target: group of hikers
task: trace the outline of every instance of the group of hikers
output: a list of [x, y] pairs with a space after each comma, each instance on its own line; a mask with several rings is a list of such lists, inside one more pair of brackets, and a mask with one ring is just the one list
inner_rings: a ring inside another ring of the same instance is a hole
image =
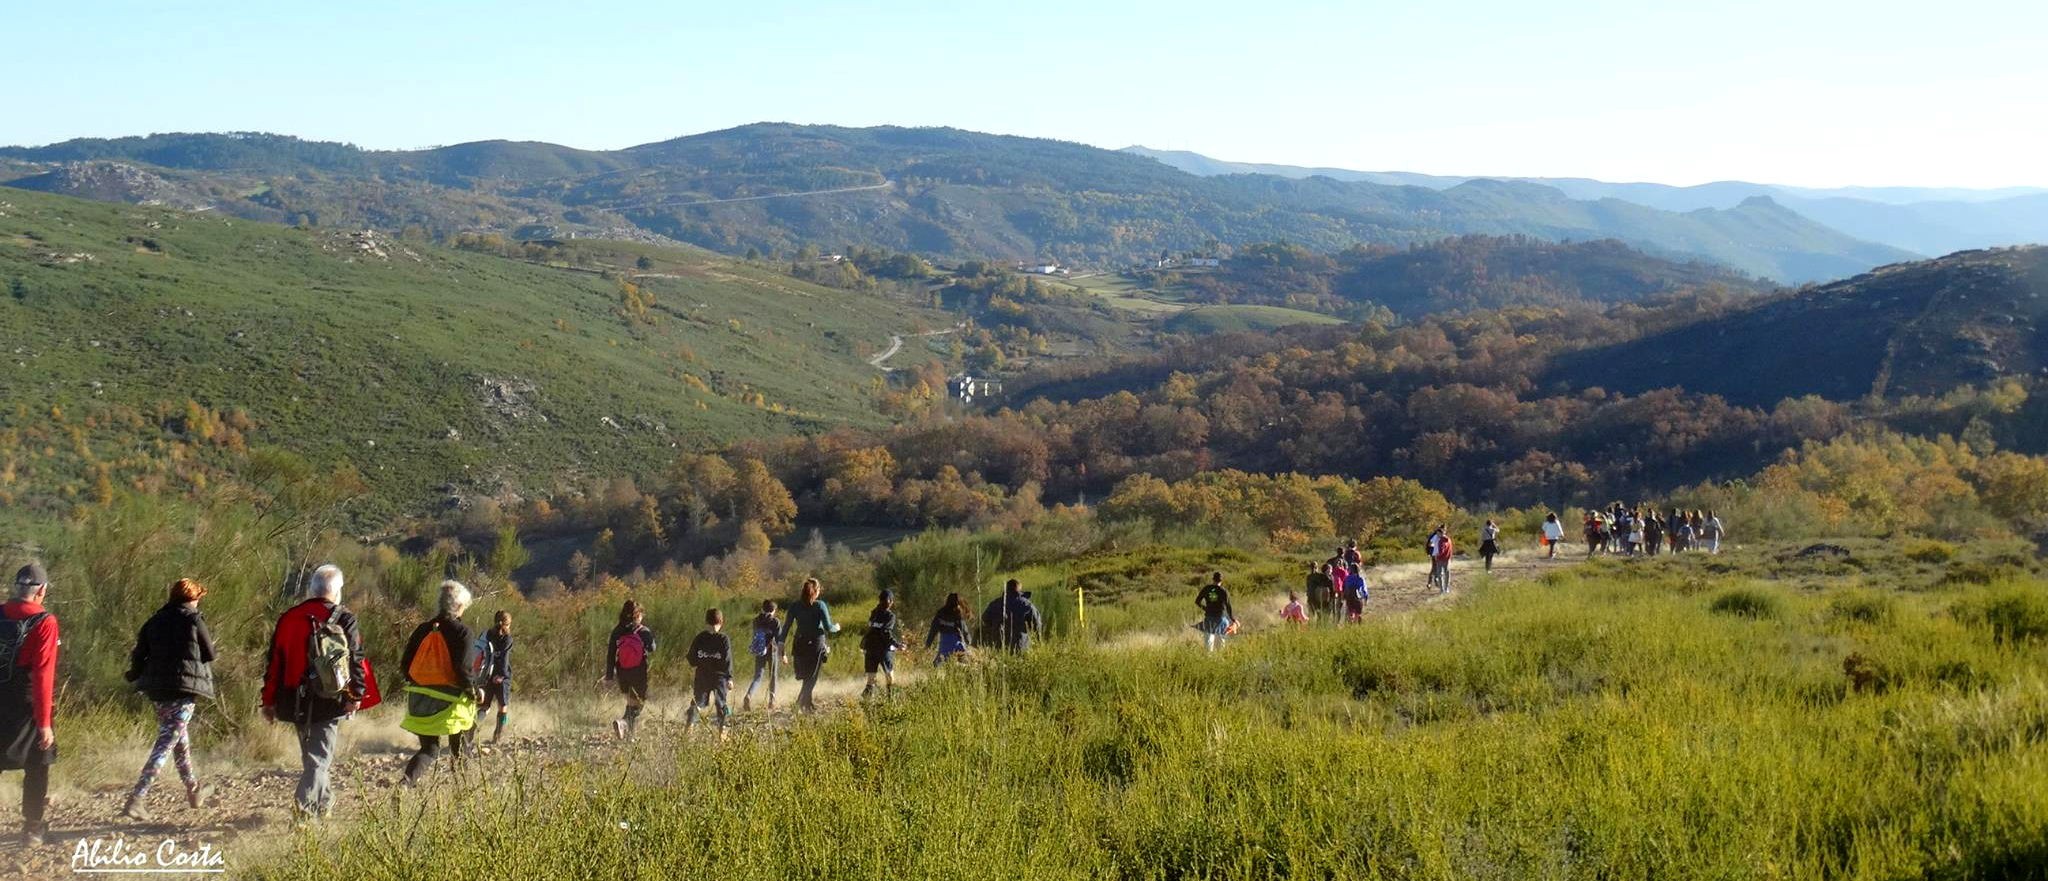
[[1604, 510], [1590, 509], [1584, 512], [1582, 527], [1589, 557], [1601, 554], [1628, 556], [1654, 556], [1664, 553], [1701, 552], [1718, 555], [1725, 535], [1725, 526], [1712, 510], [1694, 510], [1690, 512], [1674, 509], [1666, 515], [1649, 506], [1626, 506], [1616, 501]]
[[[342, 722], [383, 700], [364, 651], [357, 617], [341, 603], [344, 576], [338, 567], [326, 564], [310, 572], [303, 600], [280, 615], [272, 633], [261, 691], [263, 719], [291, 724], [297, 733], [302, 768], [293, 806], [302, 819], [326, 817], [334, 807], [331, 772]], [[474, 752], [479, 718], [495, 708], [494, 743], [505, 735], [511, 704], [513, 619], [501, 610], [481, 635], [463, 620], [474, 599], [468, 587], [451, 579], [440, 586], [435, 615], [412, 630], [400, 659], [405, 707], [400, 726], [419, 739], [398, 783], [415, 786], [444, 753], [455, 759]], [[212, 793], [192, 768], [189, 732], [198, 702], [214, 698], [214, 643], [200, 608], [207, 588], [189, 578], [171, 584], [166, 601], [140, 628], [125, 677], [154, 704], [158, 734], [123, 807], [125, 817], [150, 820], [147, 797], [166, 760], [176, 764], [188, 804], [197, 809]], [[49, 770], [58, 753], [51, 720], [59, 635], [57, 619], [43, 606], [51, 584], [42, 566], [32, 563], [17, 571], [11, 600], [0, 606], [0, 771], [22, 770], [24, 841], [39, 845], [45, 834]], [[830, 638], [840, 631], [817, 578], [808, 578], [789, 607], [764, 599], [750, 625], [751, 678], [740, 698], [745, 713], [765, 679], [766, 707], [774, 710], [782, 667], [789, 665], [798, 683], [797, 711], [816, 713], [815, 688], [831, 653]], [[1658, 511], [1618, 504], [1583, 515], [1588, 554], [1718, 553], [1726, 531], [1713, 511]], [[1024, 652], [1044, 627], [1043, 614], [1013, 578], [980, 615], [979, 635], [965, 597], [951, 592], [929, 622], [923, 643], [935, 666], [971, 657], [978, 642], [1008, 652]], [[1313, 620], [1359, 623], [1371, 595], [1358, 542], [1349, 539], [1324, 561], [1309, 564], [1301, 591], [1290, 591], [1281, 619], [1301, 627]], [[649, 699], [650, 669], [659, 643], [640, 601], [627, 599], [607, 643], [602, 681], [620, 690], [625, 709], [611, 727], [617, 739], [632, 738]], [[713, 713], [721, 736], [729, 723], [735, 656], [722, 609], [711, 608], [685, 653], [693, 684], [684, 730]], [[908, 648], [894, 593], [881, 589], [859, 641], [866, 678], [862, 698], [894, 694], [897, 655]], [[1216, 572], [1195, 594], [1203, 643], [1213, 653], [1241, 627], [1222, 573]], [[1449, 593], [1455, 545], [1447, 525], [1438, 524], [1423, 545], [1430, 564], [1427, 588]], [[1489, 519], [1481, 529], [1479, 553], [1489, 571], [1500, 550], [1501, 527]], [[1542, 523], [1541, 540], [1552, 558], [1565, 537], [1558, 516], [1550, 513]]]
[[[328, 817], [336, 802], [331, 777], [341, 723], [382, 701], [354, 613], [342, 604], [342, 569], [328, 564], [309, 573], [303, 599], [279, 616], [270, 639], [261, 691], [261, 715], [266, 721], [290, 723], [297, 734], [302, 771], [292, 800], [295, 815], [306, 820]], [[511, 704], [513, 621], [508, 611], [496, 612], [491, 628], [477, 635], [463, 619], [475, 599], [467, 586], [451, 579], [441, 584], [435, 614], [412, 630], [400, 658], [405, 712], [399, 726], [419, 739], [398, 783], [416, 786], [444, 753], [455, 759], [474, 753], [479, 717], [495, 708], [494, 743], [505, 735]], [[39, 846], [46, 837], [50, 769], [59, 755], [53, 726], [55, 679], [60, 641], [58, 619], [44, 607], [51, 581], [41, 564], [27, 564], [16, 573], [11, 599], [0, 607], [0, 771], [22, 770], [23, 844]], [[189, 732], [198, 703], [215, 697], [213, 639], [200, 609], [207, 590], [193, 579], [180, 579], [171, 586], [165, 602], [139, 629], [126, 677], [154, 706], [159, 732], [121, 813], [140, 822], [152, 820], [147, 797], [166, 760], [175, 762], [190, 806], [199, 809], [214, 792], [193, 770]], [[768, 708], [774, 708], [780, 668], [793, 662], [799, 711], [815, 712], [814, 688], [830, 654], [829, 637], [839, 632], [817, 578], [810, 578], [783, 618], [775, 600], [763, 601], [752, 623], [753, 677], [741, 699], [744, 712], [765, 677]], [[658, 643], [640, 602], [628, 598], [607, 644], [603, 682], [615, 685], [625, 698], [625, 711], [612, 727], [617, 738], [631, 738], [649, 698], [649, 673]], [[685, 730], [714, 709], [721, 734], [731, 715], [728, 703], [734, 660], [721, 609], [712, 608], [686, 654], [693, 680]], [[867, 681], [864, 696], [893, 693], [896, 654], [907, 649], [893, 592], [882, 589], [860, 641]], [[1014, 578], [981, 615], [981, 641], [1011, 652], [1025, 651], [1043, 627], [1043, 615]], [[977, 641], [967, 600], [953, 592], [931, 619], [924, 642], [936, 665], [968, 658]]]

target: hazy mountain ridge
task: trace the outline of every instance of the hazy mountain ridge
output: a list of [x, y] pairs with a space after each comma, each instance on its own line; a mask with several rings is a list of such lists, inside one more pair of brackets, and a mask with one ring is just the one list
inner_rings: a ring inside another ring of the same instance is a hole
[[0, 158], [32, 162], [124, 161], [180, 170], [256, 194], [217, 203], [225, 212], [330, 225], [419, 226], [440, 234], [486, 229], [518, 235], [566, 235], [630, 225], [648, 233], [724, 251], [789, 253], [806, 244], [829, 248], [865, 244], [946, 257], [1047, 258], [1088, 265], [1129, 265], [1165, 251], [1285, 239], [1332, 252], [1360, 242], [1401, 245], [1466, 233], [1531, 235], [1554, 240], [1619, 238], [1658, 254], [1712, 259], [1753, 274], [1787, 280], [1830, 279], [1911, 256], [1758, 204], [1675, 215], [1616, 200], [1577, 202], [1550, 187], [1475, 181], [1447, 188], [1270, 176], [1197, 177], [1144, 157], [1064, 142], [941, 129], [865, 128], [756, 124], [604, 153], [529, 142], [486, 141], [420, 151], [380, 152], [269, 135], [165, 135], [0, 149]]
[[1124, 150], [1197, 175], [1265, 174], [1299, 179], [1318, 175], [1338, 180], [1395, 183], [1446, 189], [1478, 180], [1509, 180], [1548, 186], [1576, 200], [1616, 199], [1659, 210], [1680, 212], [1731, 208], [1755, 197], [1765, 197], [1810, 219], [1851, 236], [1930, 256], [1977, 248], [2048, 242], [2048, 187], [2014, 187], [1983, 189], [1924, 187], [1864, 187], [1812, 188], [1730, 181], [1683, 186], [1638, 182], [1612, 182], [1581, 178], [1449, 176], [1224, 161], [1187, 151], [1158, 150], [1133, 146]]

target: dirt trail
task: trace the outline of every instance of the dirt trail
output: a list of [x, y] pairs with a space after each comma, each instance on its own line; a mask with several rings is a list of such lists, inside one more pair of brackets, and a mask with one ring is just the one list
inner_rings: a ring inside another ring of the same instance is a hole
[[[118, 837], [131, 854], [138, 847], [152, 855], [167, 838], [188, 854], [205, 844], [228, 857], [226, 876], [287, 844], [295, 827], [290, 808], [298, 779], [296, 752], [259, 767], [210, 765], [208, 756], [194, 756], [198, 772], [215, 791], [208, 805], [189, 809], [175, 769], [167, 762], [150, 796], [151, 823], [122, 817], [128, 784], [107, 782], [82, 791], [54, 792], [47, 817], [52, 831], [46, 846], [27, 852], [14, 846], [15, 818], [0, 828], [0, 877], [52, 879], [71, 875], [75, 849], [99, 839], [103, 853]], [[686, 684], [655, 696], [633, 741], [619, 741], [601, 723], [584, 726], [555, 720], [544, 698], [514, 707], [512, 730], [501, 744], [481, 744], [475, 757], [454, 770], [444, 756], [419, 790], [407, 790], [397, 783], [416, 743], [397, 727], [397, 713], [384, 711], [344, 723], [342, 753], [331, 775], [337, 792], [334, 817], [314, 828], [346, 826], [348, 818], [392, 801], [482, 785], [505, 768], [535, 769], [582, 761], [604, 764], [623, 753], [715, 744], [716, 725], [701, 724], [685, 738], [684, 715], [688, 701]], [[752, 711], [739, 710], [745, 677], [734, 687], [730, 736], [746, 736], [796, 724], [794, 681], [784, 674], [774, 711], [765, 709], [765, 693], [758, 690]], [[824, 714], [858, 703], [865, 681], [860, 676], [821, 679], [814, 692]], [[930, 656], [919, 652], [901, 657], [896, 680], [898, 689], [919, 679]], [[18, 788], [3, 794], [10, 809], [16, 803]], [[608, 719], [619, 708], [608, 701], [603, 712]], [[125, 767], [129, 762], [108, 760], [110, 767]], [[556, 733], [518, 733], [543, 728]]]
[[[1364, 613], [1368, 619], [1392, 616], [1439, 603], [1456, 601], [1486, 578], [1498, 581], [1523, 580], [1537, 577], [1546, 572], [1581, 562], [1583, 558], [1564, 554], [1551, 561], [1533, 552], [1497, 555], [1492, 572], [1485, 572], [1479, 559], [1460, 556], [1453, 563], [1450, 593], [1441, 593], [1427, 584], [1428, 562], [1400, 563], [1368, 567], [1367, 575], [1370, 597]], [[1233, 603], [1242, 626], [1247, 632], [1285, 627], [1279, 616], [1293, 587], [1247, 599], [1237, 596]], [[1190, 605], [1191, 626], [1167, 631], [1152, 630], [1126, 634], [1106, 643], [1106, 647], [1119, 650], [1139, 649], [1179, 642], [1198, 643], [1201, 635], [1192, 627], [1193, 609]], [[1327, 626], [1327, 622], [1315, 622], [1310, 626]]]
[[[294, 826], [290, 811], [298, 773], [291, 749], [284, 756], [259, 767], [209, 767], [207, 756], [196, 757], [200, 773], [217, 789], [211, 803], [199, 809], [187, 809], [175, 770], [167, 765], [150, 800], [156, 819], [145, 824], [120, 817], [126, 784], [105, 783], [81, 792], [55, 793], [49, 816], [53, 834], [47, 846], [28, 852], [12, 847], [0, 853], [0, 872], [12, 877], [53, 878], [68, 876], [79, 841], [126, 839], [127, 847], [153, 850], [168, 838], [189, 852], [204, 844], [227, 854], [229, 878], [237, 864], [248, 864], [288, 842]], [[635, 741], [621, 743], [600, 725], [553, 718], [554, 711], [573, 717], [579, 709], [551, 708], [545, 698], [514, 706], [512, 732], [502, 744], [481, 746], [477, 757], [454, 773], [444, 757], [424, 792], [446, 792], [458, 786], [478, 786], [498, 769], [544, 767], [579, 761], [604, 762], [628, 750], [685, 748], [713, 742], [714, 733], [705, 725], [685, 741], [682, 726], [688, 696], [671, 688], [652, 703]], [[345, 724], [343, 754], [334, 771], [337, 798], [335, 826], [364, 811], [396, 799], [417, 797], [396, 783], [413, 748], [412, 738], [397, 730], [396, 713], [381, 712]], [[1372, 597], [1365, 613], [1375, 619], [1457, 599], [1482, 582], [1479, 562], [1460, 559], [1454, 564], [1452, 591], [1443, 595], [1426, 586], [1427, 563], [1401, 563], [1368, 569]], [[743, 713], [739, 708], [746, 672], [733, 690], [732, 737], [794, 725], [795, 686], [785, 675], [773, 712], [760, 705]], [[1517, 581], [1580, 562], [1576, 557], [1548, 561], [1533, 552], [1497, 557], [1492, 579]], [[1254, 631], [1282, 627], [1278, 614], [1286, 599], [1285, 591], [1238, 602], [1240, 618]], [[827, 714], [859, 702], [864, 681], [860, 676], [822, 679], [814, 692]], [[1199, 640], [1191, 628], [1135, 632], [1105, 644], [1110, 650], [1130, 650]], [[898, 688], [914, 683], [929, 671], [930, 655], [919, 650], [899, 658]], [[608, 717], [617, 709], [608, 702], [601, 710], [581, 709]], [[104, 763], [117, 770], [127, 762], [108, 757]], [[18, 791], [10, 786], [4, 795], [10, 802]]]

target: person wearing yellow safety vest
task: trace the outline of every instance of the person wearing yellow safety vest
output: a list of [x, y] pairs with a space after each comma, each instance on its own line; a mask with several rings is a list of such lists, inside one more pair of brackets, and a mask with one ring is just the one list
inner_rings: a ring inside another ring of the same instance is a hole
[[474, 727], [481, 698], [479, 678], [486, 675], [474, 637], [461, 618], [473, 600], [470, 590], [460, 583], [449, 579], [441, 584], [438, 615], [416, 628], [407, 643], [402, 662], [406, 677], [406, 714], [400, 726], [419, 737], [420, 747], [407, 763], [402, 782], [409, 786], [415, 784], [438, 759], [444, 737], [452, 761], [460, 761], [462, 740]]

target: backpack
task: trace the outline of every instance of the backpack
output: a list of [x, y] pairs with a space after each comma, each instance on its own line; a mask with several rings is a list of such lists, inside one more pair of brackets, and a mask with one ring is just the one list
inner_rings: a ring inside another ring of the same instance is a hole
[[1223, 592], [1212, 585], [1203, 590], [1198, 600], [1205, 613], [1212, 615], [1221, 615], [1224, 611]]
[[772, 640], [776, 631], [771, 629], [765, 629], [761, 626], [762, 622], [757, 621], [753, 629], [750, 651], [751, 655], [758, 657], [770, 654], [772, 650]]
[[407, 677], [414, 685], [429, 686], [454, 686], [460, 681], [457, 671], [457, 666], [439, 622], [435, 622], [432, 629], [421, 641], [406, 672]]
[[644, 665], [646, 657], [646, 645], [639, 628], [620, 636], [617, 646], [617, 666], [621, 669], [637, 669]]
[[1362, 599], [1367, 595], [1367, 584], [1362, 575], [1354, 572], [1345, 579], [1344, 591], [1347, 598]]
[[496, 661], [497, 653], [490, 639], [491, 631], [487, 630], [476, 638], [473, 646], [476, 659], [471, 668], [471, 681], [485, 681], [497, 666]]
[[324, 621], [309, 615], [311, 626], [307, 641], [307, 656], [306, 679], [309, 695], [328, 700], [344, 700], [348, 699], [351, 680], [352, 653], [346, 630], [336, 620], [342, 610], [338, 604]]
[[7, 621], [0, 628], [0, 656], [5, 658], [4, 664], [0, 664], [0, 682], [11, 682], [19, 667], [21, 649], [27, 637], [42, 620], [50, 616], [50, 612], [44, 611], [16, 621]]
[[984, 627], [993, 630], [1002, 628], [1005, 623], [1006, 600], [999, 597], [985, 608], [981, 619]]

